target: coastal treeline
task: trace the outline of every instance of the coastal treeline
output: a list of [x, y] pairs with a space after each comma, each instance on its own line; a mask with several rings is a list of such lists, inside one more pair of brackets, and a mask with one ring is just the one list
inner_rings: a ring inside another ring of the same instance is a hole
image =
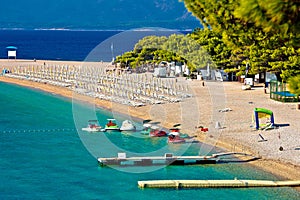
[[171, 62], [175, 62], [183, 64], [187, 64], [192, 72], [198, 68], [202, 68], [206, 66], [208, 62], [212, 67], [216, 67], [221, 63], [227, 66], [229, 61], [230, 53], [226, 46], [219, 37], [209, 30], [204, 30], [198, 29], [191, 34], [186, 35], [180, 34], [173, 34], [168, 37], [164, 36], [148, 36], [143, 38], [137, 43], [132, 51], [124, 53], [123, 55], [117, 57], [116, 61], [125, 64], [132, 66], [133, 68], [144, 64], [157, 64], [163, 61]]
[[300, 32], [299, 21], [300, 2], [289, 0], [268, 0], [264, 1], [252, 0], [182, 0], [189, 11], [201, 21], [203, 28], [195, 28], [192, 33], [185, 35], [172, 35], [168, 37], [149, 36], [139, 41], [133, 50], [122, 55], [117, 58], [118, 62], [125, 63], [133, 68], [144, 63], [158, 63], [163, 60], [168, 61], [173, 61], [186, 63], [192, 71], [204, 67], [209, 63], [212, 67], [223, 69], [228, 72], [235, 72], [239, 75], [245, 74], [246, 66], [251, 66], [247, 74], [254, 74], [267, 71], [275, 73], [279, 80], [286, 81], [291, 77], [300, 74], [300, 42], [299, 38]]

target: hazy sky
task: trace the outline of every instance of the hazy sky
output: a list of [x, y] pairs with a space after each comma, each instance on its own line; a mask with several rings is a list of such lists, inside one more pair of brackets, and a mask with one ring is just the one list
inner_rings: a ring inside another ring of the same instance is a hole
[[2, 1], [0, 9], [0, 28], [59, 28], [82, 29], [126, 29], [146, 27], [158, 27], [184, 29], [192, 29], [200, 26], [199, 21], [186, 10], [183, 3], [176, 0], [13, 0], [9, 1]]

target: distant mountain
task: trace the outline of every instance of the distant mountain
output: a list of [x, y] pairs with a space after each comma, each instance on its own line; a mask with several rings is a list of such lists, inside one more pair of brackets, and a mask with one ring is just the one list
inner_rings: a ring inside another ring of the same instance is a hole
[[56, 0], [52, 1], [46, 0], [15, 0], [11, 1], [5, 1], [1, 2], [0, 13], [0, 28], [18, 28], [33, 29], [37, 28], [42, 29], [58, 28], [69, 29], [127, 29], [146, 27], [159, 27], [175, 29], [193, 29], [200, 26], [200, 22], [187, 11], [183, 3], [178, 0]]

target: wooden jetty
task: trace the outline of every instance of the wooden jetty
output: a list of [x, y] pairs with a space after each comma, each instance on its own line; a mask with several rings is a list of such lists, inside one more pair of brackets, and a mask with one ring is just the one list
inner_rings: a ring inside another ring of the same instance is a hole
[[171, 153], [167, 153], [163, 156], [159, 156], [137, 157], [128, 157], [127, 158], [126, 153], [118, 153], [118, 157], [104, 158], [98, 158], [98, 163], [102, 166], [111, 165], [129, 166], [131, 165], [136, 166], [140, 166], [163, 165], [180, 165], [203, 164], [215, 164], [219, 162], [223, 162], [227, 160], [225, 158], [223, 161], [222, 157], [233, 155], [245, 156], [249, 157], [249, 159], [243, 161], [249, 161], [258, 159], [258, 158], [248, 154], [242, 153], [229, 152], [227, 153], [223, 153], [213, 154], [210, 156], [175, 156]]
[[296, 187], [300, 186], [300, 180], [292, 181], [280, 181], [258, 180], [240, 180], [234, 179], [236, 180], [162, 180], [142, 181], [138, 181], [138, 187], [141, 188], [196, 188], [239, 188], [260, 187]]

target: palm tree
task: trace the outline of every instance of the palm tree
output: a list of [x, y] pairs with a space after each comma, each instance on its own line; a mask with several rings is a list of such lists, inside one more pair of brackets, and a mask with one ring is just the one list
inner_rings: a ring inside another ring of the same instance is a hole
[[[288, 79], [288, 82], [289, 86], [288, 86], [291, 93], [296, 95], [298, 100], [299, 100], [300, 90], [300, 75], [296, 75], [298, 76], [293, 76]], [[300, 109], [300, 105], [298, 102], [298, 109]]]

